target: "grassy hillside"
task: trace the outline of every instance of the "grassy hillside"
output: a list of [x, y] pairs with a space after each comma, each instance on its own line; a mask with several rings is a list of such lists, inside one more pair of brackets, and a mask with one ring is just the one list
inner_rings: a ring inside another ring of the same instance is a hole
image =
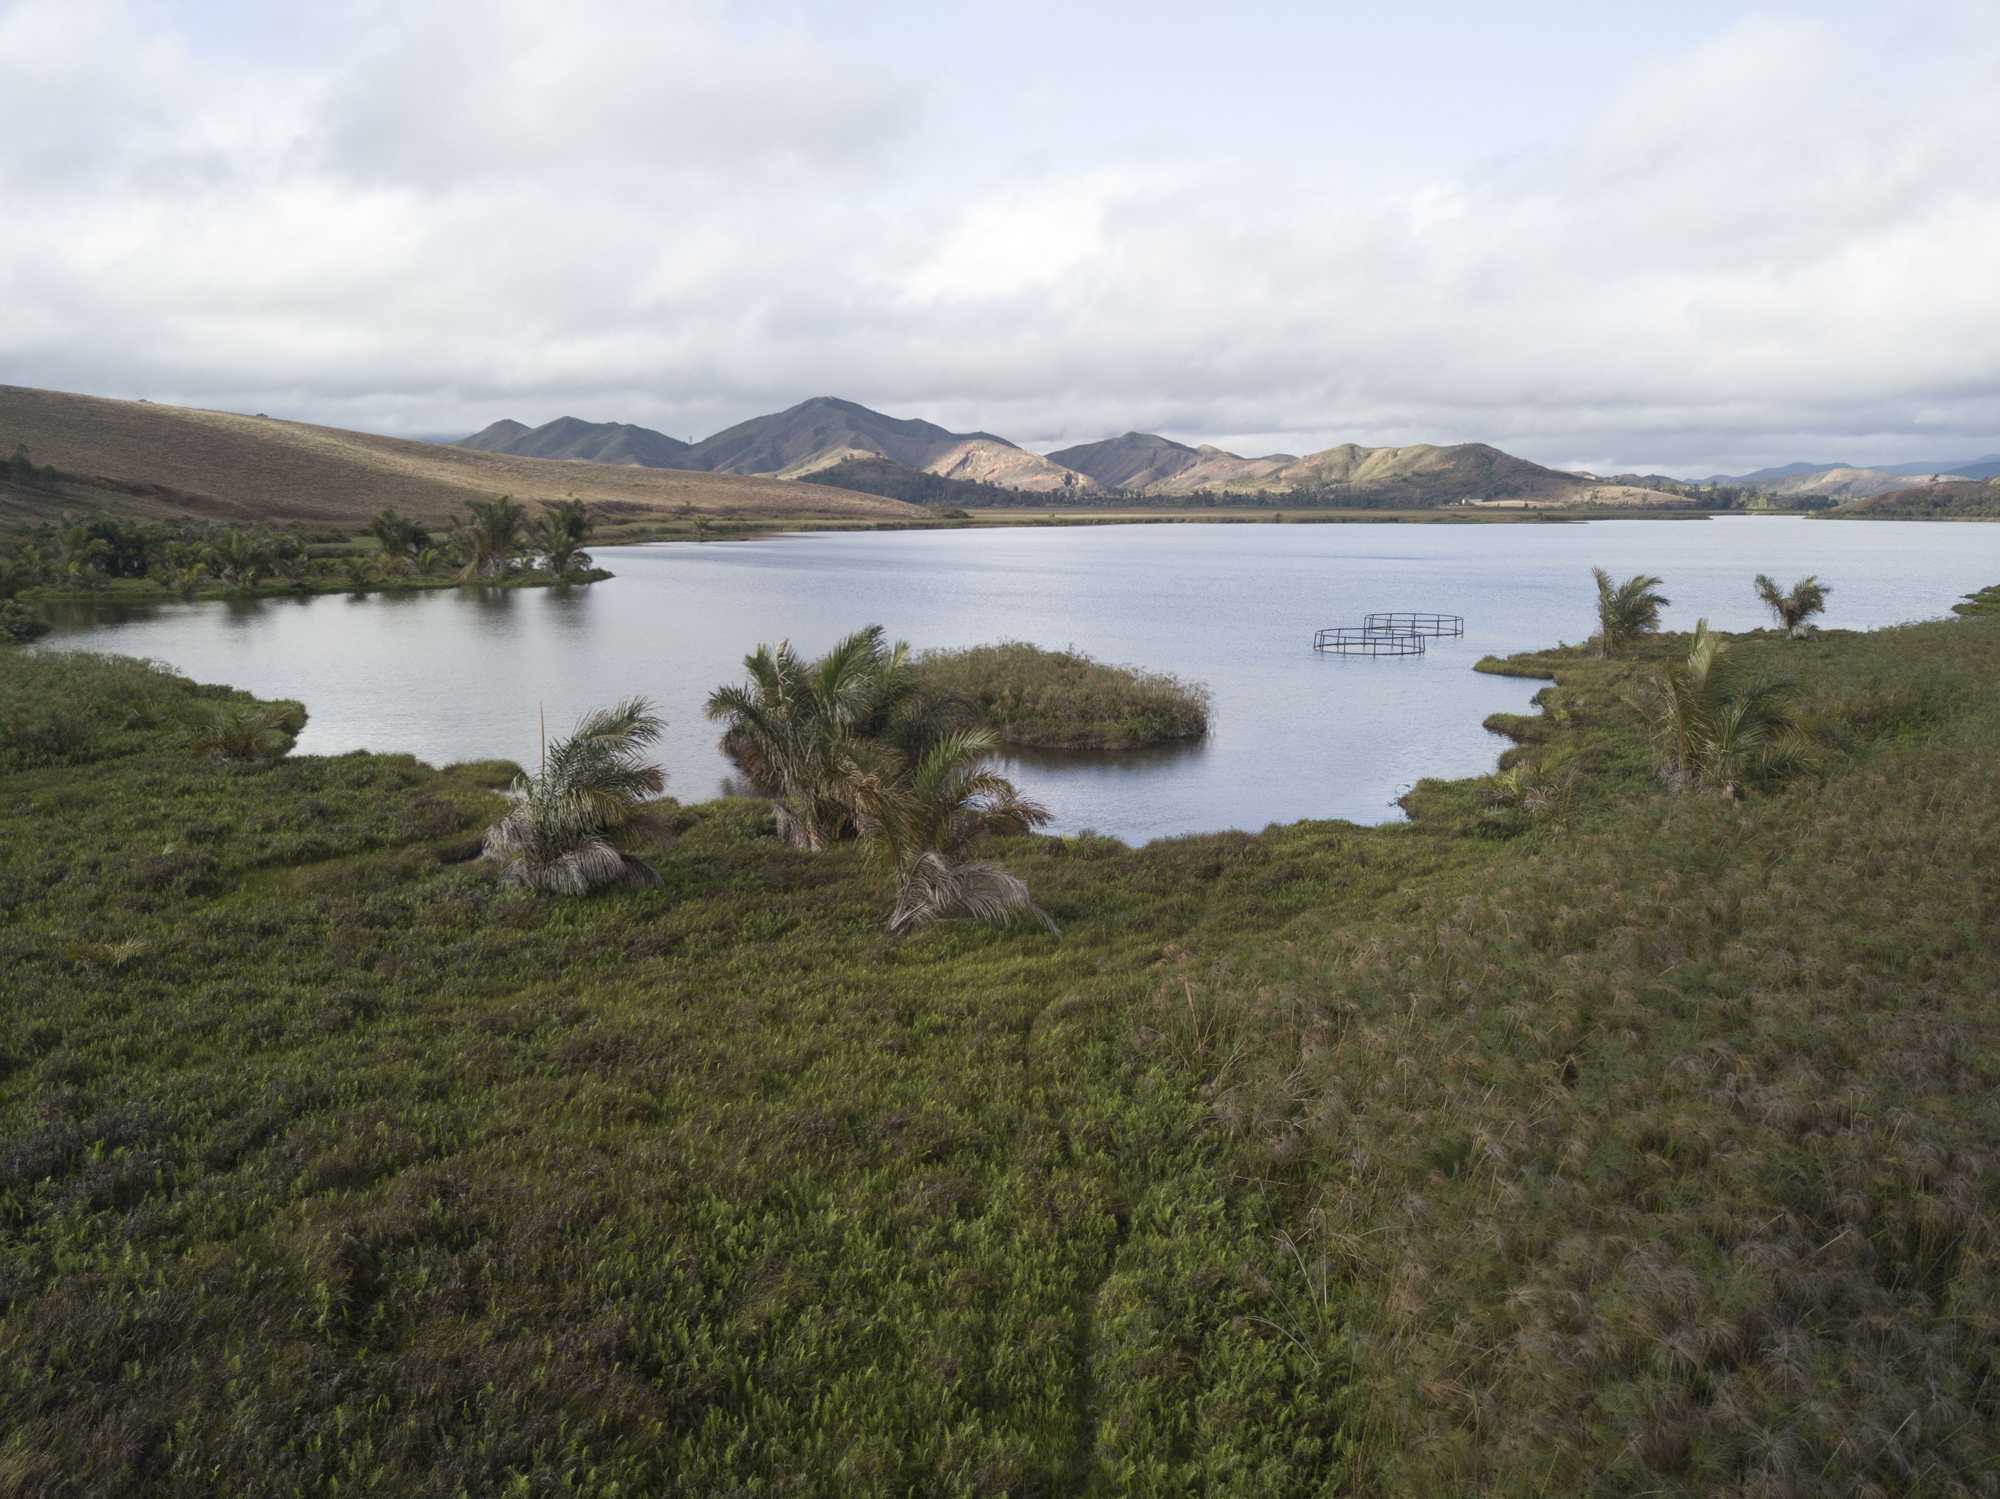
[[1827, 513], [1830, 518], [1903, 519], [1971, 519], [2000, 518], [2000, 479], [1927, 483], [1847, 501]]
[[1103, 839], [1014, 839], [1000, 850], [1064, 932], [945, 928], [906, 942], [881, 936], [889, 893], [851, 845], [816, 856], [778, 844], [758, 803], [680, 808], [664, 887], [574, 900], [502, 892], [472, 854], [508, 769], [360, 755], [243, 766], [189, 757], [184, 722], [201, 693], [141, 668], [1, 656], [0, 965], [11, 984], [0, 1049], [0, 1490], [26, 1495], [201, 1492], [1001, 1494], [1977, 1494], [2000, 1463], [1995, 1009], [1999, 619], [1739, 644], [1750, 665], [1794, 673], [1818, 726], [1824, 772], [1732, 800], [1664, 791], [1625, 693], [1682, 638], [1625, 663], [1555, 652], [1494, 665], [1549, 680], [1538, 715], [1506, 720], [1513, 775], [1416, 788], [1410, 827], [1311, 824], [1126, 848]]
[[668, 517], [688, 508], [712, 516], [787, 519], [893, 519], [918, 513], [894, 501], [761, 479], [545, 460], [494, 454], [263, 418], [0, 386], [0, 449], [24, 443], [35, 464], [52, 466], [62, 478], [54, 487], [0, 483], [0, 525], [49, 519], [65, 511], [102, 511], [158, 517], [187, 515], [237, 524], [267, 520], [321, 523], [357, 528], [386, 505], [435, 524], [470, 500], [507, 492], [526, 504], [575, 496], [609, 517]]
[[466, 449], [528, 457], [669, 469], [685, 467], [681, 460], [692, 444], [650, 429], [624, 423], [594, 423], [564, 416], [534, 429], [510, 420], [497, 421], [481, 431], [449, 445]]

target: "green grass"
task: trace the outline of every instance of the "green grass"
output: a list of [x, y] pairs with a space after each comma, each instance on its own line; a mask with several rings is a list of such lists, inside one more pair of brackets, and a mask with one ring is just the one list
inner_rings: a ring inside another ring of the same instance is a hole
[[[567, 899], [502, 893], [472, 852], [509, 769], [361, 755], [244, 767], [187, 758], [173, 722], [118, 724], [117, 665], [76, 665], [86, 750], [15, 752], [0, 808], [0, 1493], [1176, 1494], [1985, 1493], [2000, 1462], [1996, 1290], [1995, 757], [2000, 620], [1742, 645], [1799, 675], [1829, 750], [1827, 774], [1737, 802], [1670, 797], [1652, 779], [1625, 689], [1644, 664], [1549, 652], [1511, 665], [1550, 680], [1510, 759], [1568, 754], [1584, 771], [1566, 818], [1529, 812], [1499, 779], [1418, 785], [1406, 828], [1314, 824], [1125, 847], [1106, 839], [1016, 839], [1000, 849], [1066, 934], [947, 927], [903, 943], [879, 934], [891, 895], [851, 845], [817, 856], [778, 845], [759, 803], [682, 807], [662, 889]], [[0, 655], [0, 702], [60, 695], [41, 656]]]
[[1003, 642], [998, 645], [924, 652], [916, 661], [929, 686], [962, 690], [972, 702], [982, 726], [993, 730], [1007, 746], [1079, 749], [1133, 748], [1171, 740], [1195, 738], [1207, 732], [1208, 689], [1167, 675], [1105, 664], [1073, 650], [1053, 651], [1022, 642]]

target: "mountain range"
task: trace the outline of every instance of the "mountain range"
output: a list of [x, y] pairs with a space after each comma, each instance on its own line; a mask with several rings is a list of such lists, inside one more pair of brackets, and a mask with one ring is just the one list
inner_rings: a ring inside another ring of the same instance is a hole
[[961, 496], [963, 503], [991, 504], [993, 490], [1079, 498], [1112, 489], [1128, 495], [1183, 496], [1208, 491], [1281, 491], [1368, 505], [1440, 503], [1458, 499], [1573, 498], [1580, 480], [1480, 444], [1368, 448], [1349, 443], [1305, 456], [1283, 453], [1249, 457], [1140, 432], [1038, 455], [990, 432], [956, 433], [926, 421], [890, 417], [852, 402], [819, 396], [779, 413], [756, 417], [691, 445], [642, 428], [565, 417], [538, 428], [504, 420], [452, 445], [494, 453], [794, 479], [902, 498], [923, 492], [935, 503], [960, 502], [917, 476], [980, 487]]
[[1907, 488], [1909, 479], [1939, 476], [1958, 479], [1979, 480], [2000, 476], [2000, 454], [1989, 454], [1979, 458], [1961, 461], [1922, 460], [1893, 465], [1859, 466], [1848, 463], [1796, 463], [1766, 468], [1740, 475], [1714, 475], [1696, 482], [1756, 488], [1776, 495], [1813, 494], [1846, 497], [1864, 497]]
[[[779, 413], [753, 418], [691, 445], [643, 428], [562, 418], [535, 429], [505, 420], [450, 445], [518, 455], [788, 479], [799, 478], [857, 459], [884, 459], [916, 473], [1036, 492], [1097, 488], [1087, 477], [987, 432], [956, 433], [922, 420], [893, 418], [846, 400], [818, 396]], [[597, 456], [615, 449], [619, 457]]]

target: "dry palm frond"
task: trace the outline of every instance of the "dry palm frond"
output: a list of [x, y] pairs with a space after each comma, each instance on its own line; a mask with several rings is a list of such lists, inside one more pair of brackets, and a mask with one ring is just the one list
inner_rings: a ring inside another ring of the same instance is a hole
[[892, 935], [905, 935], [941, 921], [953, 919], [1005, 925], [1020, 917], [1032, 918], [1053, 934], [1060, 935], [1059, 928], [1047, 912], [1033, 901], [1024, 882], [997, 866], [979, 861], [952, 861], [937, 853], [924, 851], [898, 872], [898, 901], [886, 927]]

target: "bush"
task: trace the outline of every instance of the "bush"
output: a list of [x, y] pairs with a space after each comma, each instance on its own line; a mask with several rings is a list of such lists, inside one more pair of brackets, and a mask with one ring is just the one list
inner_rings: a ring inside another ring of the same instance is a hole
[[928, 688], [961, 691], [973, 705], [981, 723], [1009, 746], [1078, 749], [1121, 749], [1199, 737], [1206, 732], [1210, 702], [1208, 689], [1172, 676], [1107, 665], [1074, 650], [1051, 651], [1023, 642], [1004, 642], [997, 645], [923, 653], [916, 662]]

